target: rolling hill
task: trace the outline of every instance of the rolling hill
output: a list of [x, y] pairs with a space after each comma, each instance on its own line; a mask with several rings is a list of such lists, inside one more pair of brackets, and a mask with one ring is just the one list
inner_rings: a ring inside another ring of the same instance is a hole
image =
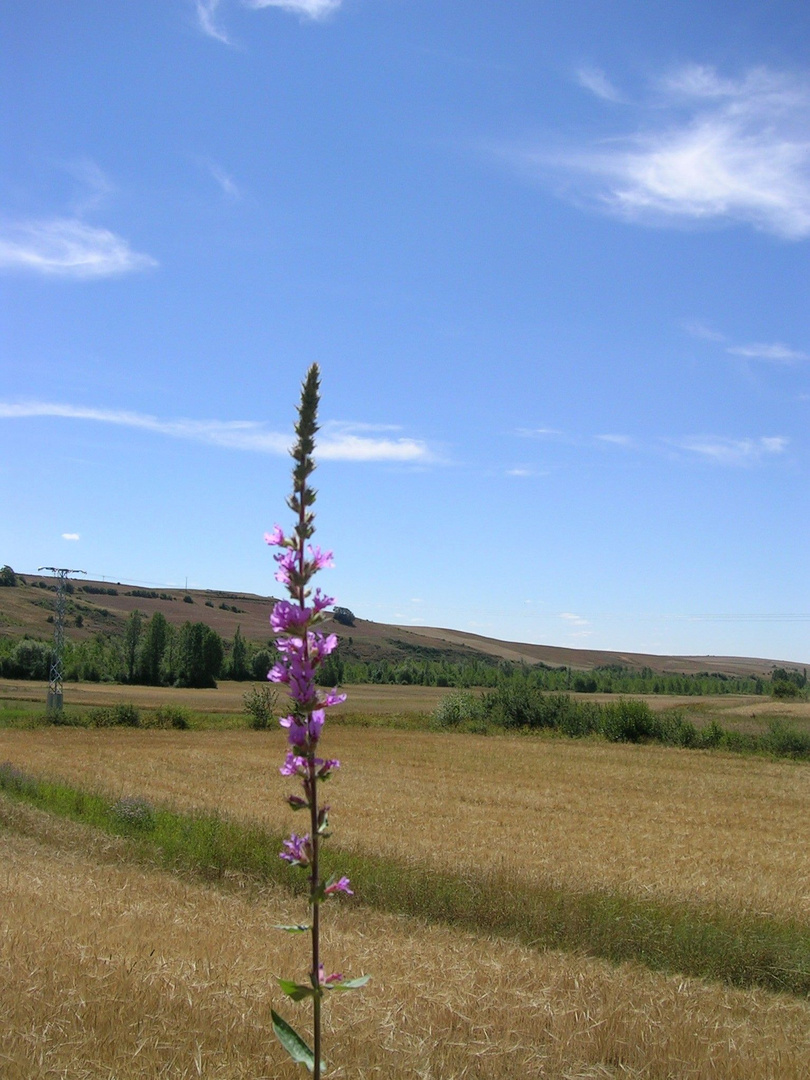
[[[459, 661], [485, 656], [492, 659], [586, 670], [607, 664], [636, 670], [647, 668], [660, 673], [720, 673], [733, 676], [754, 675], [768, 676], [775, 666], [803, 667], [794, 661], [747, 657], [711, 656], [667, 656], [627, 652], [578, 649], [499, 640], [459, 630], [384, 624], [357, 618], [352, 626], [336, 625], [346, 658], [368, 661], [386, 659], [393, 661], [413, 657]], [[137, 608], [145, 617], [160, 611], [172, 625], [201, 621], [229, 640], [238, 628], [247, 640], [266, 643], [271, 639], [269, 617], [275, 598], [240, 592], [190, 589], [147, 589], [119, 582], [73, 579], [67, 599], [66, 631], [72, 639], [84, 639], [98, 632], [122, 633], [127, 617]], [[17, 586], [0, 588], [0, 635], [47, 640], [52, 633], [55, 585], [52, 576], [21, 574]]]

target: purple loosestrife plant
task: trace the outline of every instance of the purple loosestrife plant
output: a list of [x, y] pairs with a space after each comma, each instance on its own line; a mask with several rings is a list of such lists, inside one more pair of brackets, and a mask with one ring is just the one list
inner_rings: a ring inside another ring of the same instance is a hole
[[280, 858], [309, 871], [311, 924], [279, 927], [287, 932], [311, 934], [311, 965], [307, 984], [279, 978], [280, 988], [295, 1001], [313, 999], [313, 1045], [311, 1049], [296, 1031], [273, 1010], [273, 1030], [294, 1061], [305, 1065], [318, 1080], [325, 1066], [321, 1058], [321, 1004], [328, 991], [354, 989], [367, 983], [368, 976], [348, 980], [341, 974], [326, 975], [320, 957], [320, 905], [338, 893], [353, 894], [347, 876], [322, 881], [319, 863], [320, 845], [328, 836], [328, 806], [319, 804], [319, 786], [339, 765], [338, 761], [317, 756], [327, 708], [345, 700], [344, 693], [319, 691], [315, 681], [316, 668], [337, 646], [337, 635], [320, 633], [315, 627], [325, 618], [324, 612], [335, 600], [310, 587], [311, 578], [322, 568], [332, 566], [332, 554], [312, 545], [315, 491], [308, 483], [312, 472], [319, 397], [319, 370], [313, 364], [303, 384], [294, 447], [293, 490], [287, 502], [297, 520], [289, 536], [277, 525], [265, 538], [268, 544], [278, 547], [276, 579], [286, 586], [290, 599], [276, 602], [270, 619], [280, 657], [267, 676], [271, 681], [288, 686], [291, 712], [279, 721], [287, 733], [289, 747], [280, 771], [283, 776], [300, 779], [302, 794], [291, 794], [286, 801], [294, 811], [308, 811], [309, 831], [302, 835], [292, 834], [283, 844]]

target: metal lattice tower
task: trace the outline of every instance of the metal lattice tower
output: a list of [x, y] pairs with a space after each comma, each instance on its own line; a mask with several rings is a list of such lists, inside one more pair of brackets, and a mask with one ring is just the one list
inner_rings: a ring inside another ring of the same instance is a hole
[[63, 662], [65, 602], [65, 585], [69, 575], [77, 573], [87, 573], [83, 570], [49, 567], [40, 567], [39, 571], [46, 570], [51, 571], [57, 579], [57, 589], [54, 628], [54, 638], [51, 659], [47, 700], [47, 709], [61, 711], [63, 703]]

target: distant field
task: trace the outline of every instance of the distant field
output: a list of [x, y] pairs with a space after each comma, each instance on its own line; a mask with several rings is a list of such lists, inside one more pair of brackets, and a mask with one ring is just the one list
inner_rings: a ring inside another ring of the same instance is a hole
[[[64, 684], [64, 700], [67, 705], [92, 707], [128, 701], [144, 709], [164, 704], [182, 705], [192, 710], [207, 713], [239, 714], [243, 712], [244, 695], [252, 686], [261, 684], [221, 681], [216, 689], [183, 689], [99, 683]], [[431, 712], [448, 690], [434, 687], [363, 684], [349, 688], [350, 700], [335, 711], [382, 714]], [[47, 682], [0, 679], [0, 701], [15, 701], [45, 702], [47, 695]]]
[[[65, 706], [89, 708], [114, 704], [125, 701], [146, 709], [168, 704], [181, 705], [199, 714], [239, 717], [244, 713], [244, 695], [252, 686], [261, 684], [221, 681], [216, 689], [197, 690], [102, 683], [65, 683], [64, 694]], [[754, 732], [763, 731], [773, 719], [782, 719], [798, 730], [810, 730], [810, 701], [788, 702], [774, 700], [767, 696], [721, 695], [704, 696], [626, 695], [645, 701], [656, 712], [678, 707], [698, 727], [715, 720], [725, 727]], [[400, 685], [361, 684], [347, 687], [348, 700], [336, 709], [334, 715], [363, 714], [386, 717], [431, 713], [443, 697], [452, 691], [446, 688]], [[4, 702], [44, 703], [47, 696], [47, 682], [0, 679], [0, 721]], [[597, 694], [571, 694], [576, 699], [605, 702], [617, 699], [617, 695]]]

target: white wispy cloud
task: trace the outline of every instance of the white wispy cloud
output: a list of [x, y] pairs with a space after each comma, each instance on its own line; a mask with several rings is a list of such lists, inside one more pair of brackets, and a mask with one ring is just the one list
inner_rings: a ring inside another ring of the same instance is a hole
[[[242, 6], [254, 10], [259, 10], [274, 7], [313, 21], [323, 20], [335, 12], [341, 7], [343, 0], [241, 0]], [[193, 0], [197, 25], [202, 33], [228, 46], [234, 46], [234, 42], [222, 25], [219, 16], [222, 0]]]
[[215, 162], [207, 160], [204, 163], [209, 173], [219, 186], [227, 199], [235, 201], [241, 198], [241, 191], [231, 175], [230, 175]]
[[224, 44], [231, 45], [232, 41], [224, 30], [219, 26], [216, 17], [221, 0], [194, 0], [198, 26], [203, 33]]
[[126, 240], [108, 230], [89, 225], [78, 219], [57, 218], [48, 220], [7, 222], [0, 224], [0, 267], [16, 270], [24, 270], [45, 275], [84, 279], [114, 276], [158, 266], [157, 261], [150, 256], [133, 251]]
[[80, 534], [76, 533], [63, 533], [61, 538], [67, 541], [80, 541]]
[[342, 4], [342, 0], [242, 0], [248, 8], [261, 9], [271, 7], [276, 7], [315, 20], [324, 18], [338, 10]]
[[683, 325], [686, 332], [697, 338], [725, 345], [725, 352], [731, 355], [751, 359], [758, 359], [771, 362], [787, 364], [802, 361], [810, 360], [810, 353], [790, 347], [780, 342], [740, 344], [733, 343], [729, 336], [712, 328], [701, 322], [686, 321]]
[[722, 465], [748, 465], [757, 463], [763, 459], [784, 453], [790, 444], [788, 438], [781, 436], [736, 439], [714, 436], [691, 436], [672, 442], [677, 448], [714, 463]]
[[[511, 154], [516, 163], [542, 176], [561, 172], [578, 181], [570, 192], [633, 222], [658, 224], [717, 220], [740, 221], [794, 241], [810, 236], [810, 83], [765, 69], [756, 69], [737, 79], [722, 78], [710, 67], [690, 65], [662, 80], [644, 107], [646, 122], [643, 129], [613, 136], [597, 144], [558, 151], [542, 146], [525, 147]], [[589, 89], [609, 91], [610, 83], [591, 77]]]
[[618, 446], [630, 448], [636, 445], [635, 441], [631, 436], [620, 434], [601, 434], [594, 437], [599, 441]]
[[559, 617], [565, 621], [571, 628], [571, 637], [576, 638], [582, 638], [592, 635], [591, 621], [577, 614], [569, 612], [561, 612]]
[[77, 182], [78, 190], [71, 202], [72, 211], [78, 218], [93, 210], [97, 210], [116, 191], [115, 186], [97, 163], [87, 157], [64, 162], [63, 168]]
[[810, 354], [799, 350], [793, 349], [781, 343], [754, 343], [748, 345], [730, 346], [725, 350], [730, 354], [747, 358], [760, 359], [780, 363], [791, 363], [810, 359]]
[[542, 428], [521, 428], [517, 429], [516, 434], [523, 438], [557, 438], [563, 436], [563, 432], [557, 429], [540, 427]]
[[590, 621], [583, 617], [574, 613], [568, 612], [560, 612], [560, 618], [575, 626], [582, 627], [590, 625]]
[[721, 343], [729, 341], [726, 335], [716, 330], [706, 323], [699, 320], [685, 320], [682, 324], [684, 331], [692, 337], [703, 340]]
[[621, 94], [609, 80], [602, 70], [594, 68], [584, 67], [577, 70], [576, 75], [577, 81], [586, 89], [601, 99], [615, 103], [621, 102], [623, 98]]
[[[122, 410], [113, 410], [48, 402], [0, 402], [0, 419], [14, 419], [50, 417], [103, 423], [137, 429], [175, 438], [204, 443], [230, 449], [279, 455], [288, 454], [292, 441], [290, 435], [269, 430], [260, 422], [178, 419], [162, 419], [151, 415]], [[371, 437], [362, 432], [375, 429], [375, 425], [353, 425], [345, 423], [323, 424], [321, 437], [317, 442], [316, 457], [320, 460], [414, 464], [435, 463], [438, 459], [424, 441], [406, 437]]]

